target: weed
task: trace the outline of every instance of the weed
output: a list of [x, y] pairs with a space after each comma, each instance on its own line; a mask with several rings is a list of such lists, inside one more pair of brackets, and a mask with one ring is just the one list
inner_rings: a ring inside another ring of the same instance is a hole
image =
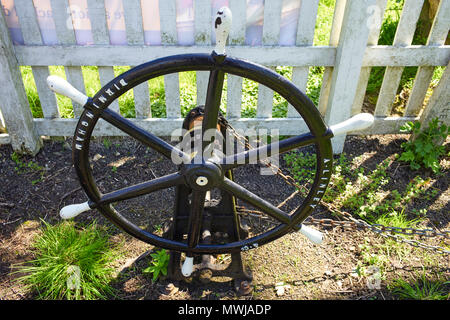
[[102, 142], [102, 143], [106, 149], [108, 149], [112, 146], [112, 142], [107, 138], [104, 138]]
[[434, 281], [427, 278], [426, 274], [422, 273], [421, 275], [415, 277], [412, 282], [408, 282], [402, 279], [397, 279], [393, 281], [389, 286], [388, 284], [388, 289], [396, 296], [401, 299], [424, 300], [446, 300], [450, 298], [449, 289], [450, 281], [434, 280]]
[[283, 157], [289, 167], [292, 174], [295, 179], [304, 182], [308, 183], [312, 183], [315, 173], [316, 158], [316, 154], [302, 153], [303, 152], [297, 153], [292, 152], [287, 154]]
[[445, 140], [450, 133], [450, 127], [440, 122], [438, 118], [435, 118], [429, 122], [428, 127], [422, 131], [420, 122], [408, 122], [400, 128], [400, 131], [404, 133], [411, 133], [416, 136], [413, 140], [402, 143], [403, 152], [398, 160], [409, 163], [412, 169], [417, 170], [423, 167], [431, 169], [435, 173], [439, 173], [441, 168], [439, 161], [440, 157], [445, 154], [445, 147], [438, 142], [442, 139]]
[[423, 219], [417, 218], [410, 220], [406, 215], [404, 207], [400, 212], [393, 210], [378, 217], [376, 219], [374, 222], [381, 225], [394, 227], [401, 228], [412, 228], [416, 226]]
[[25, 284], [26, 289], [34, 291], [39, 299], [66, 299], [70, 300], [91, 299], [106, 299], [108, 294], [113, 294], [114, 290], [109, 284], [114, 274], [114, 270], [110, 265], [117, 256], [116, 250], [109, 244], [107, 231], [97, 226], [95, 222], [77, 230], [74, 221], [65, 221], [53, 226], [44, 222], [45, 227], [42, 234], [35, 241], [33, 246], [35, 250], [35, 260], [15, 266], [16, 272], [26, 273], [17, 280]]
[[11, 160], [15, 163], [15, 167], [14, 170], [19, 174], [26, 174], [30, 173], [33, 174], [37, 173], [39, 176], [31, 181], [31, 184], [34, 185], [42, 181], [45, 173], [42, 166], [39, 165], [35, 162], [31, 160], [27, 162], [23, 160], [21, 156], [15, 152], [14, 151], [11, 155]]
[[39, 171], [43, 169], [43, 167], [32, 161], [24, 162], [20, 155], [15, 152], [14, 151], [11, 155], [11, 159], [16, 165], [14, 170], [20, 174], [25, 173], [32, 171]]
[[162, 233], [164, 229], [162, 224], [157, 224], [153, 226], [155, 232], [158, 233]]
[[143, 274], [144, 273], [154, 274], [152, 280], [155, 282], [158, 278], [160, 274], [165, 275], [167, 275], [167, 272], [170, 255], [163, 248], [155, 253], [149, 255], [153, 258], [150, 262], [150, 266], [143, 270]]
[[[394, 160], [389, 158], [378, 164], [375, 170], [368, 170], [363, 167], [358, 167], [350, 162], [344, 152], [335, 161], [330, 182], [322, 200], [326, 203], [332, 203], [371, 223], [379, 223], [385, 225], [403, 227], [401, 220], [409, 221], [406, 217], [405, 209], [410, 202], [419, 197], [431, 198], [436, 196], [439, 190], [432, 192], [424, 191], [429, 189], [430, 179], [425, 180], [418, 176], [411, 180], [403, 191], [395, 189], [388, 191], [385, 185], [389, 185], [391, 178], [388, 173], [388, 169]], [[283, 156], [292, 177], [302, 185], [310, 185], [313, 181], [315, 173], [316, 154], [298, 153], [291, 152]], [[417, 209], [413, 214], [419, 217], [424, 214], [424, 210]], [[360, 161], [356, 157], [352, 163]], [[299, 190], [305, 196], [305, 190]]]

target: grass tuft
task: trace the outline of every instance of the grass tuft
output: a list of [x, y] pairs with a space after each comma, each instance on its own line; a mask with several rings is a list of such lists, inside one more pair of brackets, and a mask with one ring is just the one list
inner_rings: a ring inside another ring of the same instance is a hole
[[450, 285], [450, 281], [437, 280], [433, 280], [429, 279], [425, 273], [421, 273], [423, 274], [417, 276], [410, 282], [406, 281], [402, 279], [397, 279], [393, 281], [389, 286], [389, 288], [393, 294], [395, 296], [403, 300], [447, 300], [450, 298], [449, 289]]
[[23, 264], [15, 265], [16, 273], [25, 274], [17, 278], [19, 282], [23, 283], [26, 289], [36, 294], [36, 299], [81, 300], [106, 299], [109, 295], [114, 294], [114, 289], [109, 285], [115, 273], [110, 264], [118, 257], [117, 250], [109, 243], [107, 231], [94, 222], [81, 228], [77, 227], [73, 221], [65, 221], [56, 225], [51, 225], [43, 221], [44, 227], [43, 233], [37, 237], [33, 245], [35, 252], [35, 259]]

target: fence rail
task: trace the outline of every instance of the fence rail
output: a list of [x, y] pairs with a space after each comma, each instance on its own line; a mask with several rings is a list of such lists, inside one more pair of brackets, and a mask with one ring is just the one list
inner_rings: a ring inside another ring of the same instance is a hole
[[[396, 133], [401, 125], [407, 121], [419, 121], [421, 114], [440, 114], [448, 124], [450, 114], [432, 111], [435, 107], [448, 110], [449, 101], [442, 103], [447, 96], [444, 89], [438, 90], [439, 97], [432, 97], [422, 113], [423, 103], [436, 66], [448, 66], [450, 58], [450, 46], [445, 45], [450, 25], [450, 0], [440, 1], [426, 45], [411, 45], [423, 4], [426, 0], [405, 0], [393, 45], [377, 45], [387, 0], [336, 0], [329, 46], [314, 46], [313, 43], [319, 0], [290, 1], [298, 6], [295, 42], [288, 46], [280, 44], [283, 12], [283, 0], [262, 0], [263, 20], [260, 45], [249, 45], [246, 40], [248, 2], [240, 0], [217, 1], [205, 0], [194, 0], [192, 9], [194, 13], [193, 44], [180, 46], [177, 28], [177, 6], [181, 0], [161, 0], [152, 2], [159, 12], [160, 24], [160, 44], [148, 45], [145, 40], [144, 19], [144, 3], [139, 0], [119, 1], [123, 14], [127, 45], [112, 45], [104, 0], [84, 0], [89, 17], [93, 45], [77, 45], [77, 34], [69, 8], [72, 1], [66, 0], [42, 1], [49, 2], [57, 43], [46, 44], [35, 6], [40, 1], [24, 0], [1, 0], [5, 9], [15, 9], [23, 40], [22, 44], [13, 44], [4, 14], [0, 17], [1, 52], [0, 57], [0, 92], [3, 98], [0, 107], [9, 133], [0, 135], [0, 143], [11, 143], [16, 151], [36, 153], [41, 144], [39, 135], [71, 136], [83, 108], [73, 102], [74, 118], [61, 118], [56, 97], [47, 87], [46, 82], [50, 66], [63, 66], [68, 80], [80, 91], [86, 92], [81, 66], [97, 66], [101, 86], [114, 78], [114, 66], [134, 66], [159, 57], [182, 53], [211, 52], [215, 41], [212, 29], [212, 12], [215, 5], [226, 3], [233, 12], [233, 24], [227, 49], [229, 55], [253, 61], [270, 67], [293, 66], [292, 81], [305, 92], [310, 66], [325, 66], [318, 107], [328, 124], [335, 124], [361, 111], [372, 67], [387, 67], [374, 112], [376, 119], [374, 126], [357, 134], [383, 134]], [[286, 118], [272, 118], [273, 92], [262, 85], [258, 89], [258, 100], [255, 118], [241, 118], [242, 78], [229, 75], [227, 95], [227, 116], [236, 128], [277, 129], [284, 135], [298, 134], [307, 129], [304, 122], [289, 105]], [[180, 89], [179, 74], [164, 75], [166, 111], [167, 118], [153, 118], [151, 113], [148, 82], [134, 88], [135, 123], [157, 135], [170, 135], [173, 130], [181, 126]], [[399, 117], [390, 116], [404, 67], [419, 67], [404, 114]], [[20, 66], [31, 66], [32, 72], [43, 111], [43, 118], [33, 118], [21, 80]], [[205, 100], [208, 72], [198, 71], [196, 75], [197, 87], [197, 101]], [[122, 135], [120, 131], [101, 121], [96, 128], [95, 135]], [[334, 150], [337, 154], [342, 151], [345, 137], [333, 139]], [[439, 87], [448, 88], [448, 77], [442, 77]], [[109, 107], [119, 112], [119, 105], [117, 101]]]

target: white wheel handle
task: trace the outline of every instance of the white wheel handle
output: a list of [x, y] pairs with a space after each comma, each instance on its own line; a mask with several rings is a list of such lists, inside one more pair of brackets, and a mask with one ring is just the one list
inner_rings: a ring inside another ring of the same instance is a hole
[[183, 276], [188, 277], [192, 274], [193, 270], [193, 257], [186, 257], [186, 258], [182, 266], [181, 273], [182, 271]]
[[215, 27], [216, 41], [216, 45], [214, 50], [217, 54], [224, 55], [225, 53], [225, 49], [226, 41], [230, 31], [232, 22], [232, 15], [231, 10], [227, 7], [223, 7], [218, 10], [214, 21]]
[[63, 207], [60, 211], [60, 217], [63, 219], [68, 219], [76, 217], [78, 215], [83, 212], [87, 211], [91, 209], [87, 201], [84, 203], [78, 204], [74, 204]]
[[332, 131], [334, 136], [346, 133], [352, 131], [356, 131], [365, 129], [369, 127], [373, 124], [374, 120], [374, 116], [368, 113], [360, 113], [340, 123], [330, 126], [330, 130]]
[[62, 78], [57, 76], [52, 75], [52, 76], [47, 77], [47, 83], [50, 89], [55, 92], [64, 96], [68, 97], [79, 104], [84, 106], [89, 98], [75, 88], [68, 82]]
[[316, 244], [321, 244], [324, 238], [323, 233], [317, 230], [302, 224], [300, 229], [299, 232], [305, 236], [312, 242]]

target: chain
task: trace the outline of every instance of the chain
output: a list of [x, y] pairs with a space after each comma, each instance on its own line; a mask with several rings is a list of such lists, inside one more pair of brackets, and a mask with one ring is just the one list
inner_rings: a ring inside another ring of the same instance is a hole
[[[426, 229], [404, 228], [386, 226], [379, 224], [370, 224], [363, 220], [354, 218], [350, 213], [341, 210], [331, 203], [320, 203], [329, 210], [344, 219], [344, 221], [338, 221], [331, 219], [318, 219], [311, 217], [306, 218], [313, 224], [322, 227], [340, 227], [347, 230], [351, 230], [364, 229], [369, 230], [385, 238], [390, 238], [398, 242], [406, 243], [412, 246], [434, 251], [441, 254], [450, 254], [450, 251], [442, 247], [427, 244], [411, 239], [407, 239], [399, 235], [407, 236], [432, 237], [443, 237], [446, 239], [450, 239], [450, 231], [446, 230], [439, 232], [433, 229]], [[288, 184], [296, 188], [296, 191], [280, 203], [277, 207], [281, 208], [301, 190], [308, 191], [305, 187], [298, 184], [294, 178], [289, 175], [284, 174], [281, 169], [267, 160], [260, 160], [265, 166], [270, 168], [274, 173], [279, 176]], [[249, 150], [254, 148], [250, 144], [247, 138], [239, 134], [228, 122], [224, 117], [220, 117], [220, 124], [230, 131], [240, 144]], [[236, 208], [240, 215], [256, 216], [261, 219], [266, 218], [263, 212], [256, 210], [251, 210], [241, 206], [237, 206]], [[297, 210], [296, 207], [291, 213]]]

